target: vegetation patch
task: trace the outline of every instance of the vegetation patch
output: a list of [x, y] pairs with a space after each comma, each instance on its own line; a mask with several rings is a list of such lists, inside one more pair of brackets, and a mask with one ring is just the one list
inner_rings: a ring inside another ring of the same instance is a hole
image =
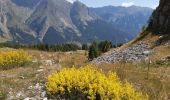
[[4, 100], [6, 98], [7, 94], [0, 91], [0, 100]]
[[110, 72], [107, 74], [103, 74], [102, 71], [99, 71], [94, 68], [90, 65], [77, 69], [73, 67], [74, 68], [63, 69], [59, 72], [56, 72], [48, 76], [48, 78], [46, 86], [47, 91], [50, 96], [52, 96], [57, 99], [62, 98], [62, 99], [77, 100], [79, 99], [84, 100], [130, 100], [147, 100], [148, 98], [148, 96], [136, 91], [131, 84], [127, 82], [123, 83], [121, 82], [116, 74], [112, 72]]
[[32, 56], [31, 56], [27, 53], [22, 50], [10, 50], [8, 51], [0, 51], [0, 69], [4, 69], [5, 70], [10, 69], [16, 67], [23, 66], [30, 63], [31, 61], [32, 63]]

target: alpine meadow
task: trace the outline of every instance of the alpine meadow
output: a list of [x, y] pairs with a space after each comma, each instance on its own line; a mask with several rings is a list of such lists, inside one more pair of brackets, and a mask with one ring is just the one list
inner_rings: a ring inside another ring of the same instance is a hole
[[119, 1], [113, 0], [0, 0], [0, 100], [170, 100], [170, 12], [170, 0], [117, 0]]

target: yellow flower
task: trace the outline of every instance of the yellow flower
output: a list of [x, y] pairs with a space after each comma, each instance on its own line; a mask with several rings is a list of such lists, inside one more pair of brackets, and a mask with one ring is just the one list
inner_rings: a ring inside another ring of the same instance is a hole
[[73, 97], [81, 98], [85, 98], [90, 100], [94, 100], [98, 98], [99, 98], [102, 100], [146, 100], [149, 98], [140, 92], [136, 92], [136, 91], [132, 86], [131, 84], [127, 82], [124, 84], [121, 82], [116, 74], [112, 72], [110, 72], [107, 74], [106, 75], [101, 72], [103, 71], [99, 71], [92, 67], [94, 66], [90, 65], [87, 65], [87, 66], [77, 69], [76, 68], [64, 69], [59, 72], [56, 72], [48, 76], [48, 78], [46, 86], [47, 92], [52, 95], [57, 95], [62, 97], [65, 96], [65, 98], [70, 97], [70, 98]]
[[32, 57], [22, 50], [10, 50], [8, 51], [0, 51], [0, 68], [5, 69], [7, 69], [12, 68], [17, 66], [21, 66], [29, 62], [31, 62], [32, 58]]

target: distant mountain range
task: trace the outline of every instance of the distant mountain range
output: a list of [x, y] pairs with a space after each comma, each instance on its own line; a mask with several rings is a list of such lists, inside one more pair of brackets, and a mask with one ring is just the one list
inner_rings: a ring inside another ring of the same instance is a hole
[[142, 26], [146, 24], [147, 21], [153, 10], [149, 8], [145, 8], [139, 7], [134, 6], [126, 8], [122, 7], [113, 7], [111, 6], [99, 8], [90, 8], [78, 1], [74, 2], [73, 4], [68, 2], [64, 0], [0, 0], [0, 42], [10, 42], [14, 43], [33, 44], [37, 43], [54, 44], [71, 42], [76, 43], [86, 43], [90, 42], [94, 40], [109, 40], [115, 43], [119, 43], [131, 40], [135, 36], [137, 32], [139, 32]]
[[145, 25], [147, 25], [148, 20], [151, 15], [153, 11], [153, 9], [145, 7], [132, 6], [128, 7], [124, 7], [118, 6], [119, 7], [109, 6], [105, 6], [107, 7], [96, 8], [92, 8], [93, 11], [104, 20], [111, 23], [117, 28], [122, 30], [127, 33], [131, 34], [132, 36], [136, 36], [141, 30], [141, 28]]

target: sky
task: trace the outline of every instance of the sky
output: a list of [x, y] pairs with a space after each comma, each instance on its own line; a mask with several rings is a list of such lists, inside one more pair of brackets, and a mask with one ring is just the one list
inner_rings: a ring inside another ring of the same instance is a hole
[[[92, 7], [99, 7], [111, 5], [114, 6], [122, 6], [126, 7], [134, 5], [144, 7], [156, 8], [158, 6], [159, 2], [159, 0], [78, 0], [80, 1], [87, 5], [87, 6]], [[66, 0], [72, 2], [76, 0]]]

